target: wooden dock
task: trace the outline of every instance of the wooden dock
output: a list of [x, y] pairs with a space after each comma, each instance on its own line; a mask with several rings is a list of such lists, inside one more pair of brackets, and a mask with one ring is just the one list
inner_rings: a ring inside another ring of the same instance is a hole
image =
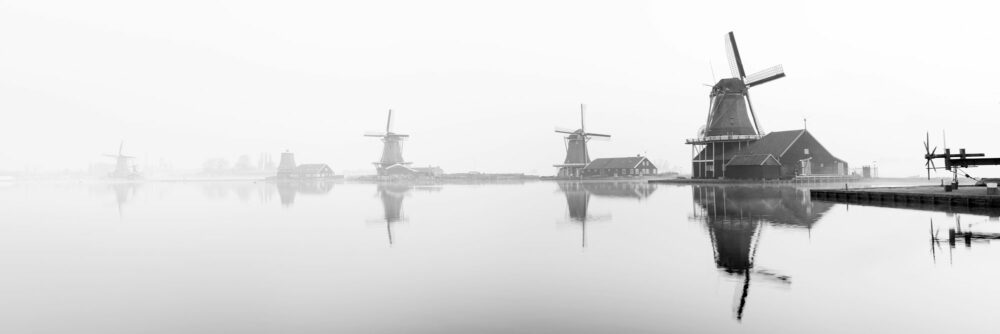
[[942, 186], [916, 186], [914, 187], [892, 187], [841, 189], [810, 189], [810, 197], [815, 200], [867, 205], [916, 209], [1000, 216], [1000, 196], [994, 195], [987, 195], [985, 187], [964, 186], [950, 192], [945, 192]]

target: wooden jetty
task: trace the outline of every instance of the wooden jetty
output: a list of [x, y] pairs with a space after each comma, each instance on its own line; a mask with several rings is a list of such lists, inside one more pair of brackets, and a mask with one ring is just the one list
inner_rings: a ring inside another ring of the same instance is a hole
[[912, 187], [889, 187], [840, 189], [810, 189], [810, 197], [815, 200], [877, 206], [906, 208], [963, 213], [980, 214], [992, 216], [1000, 216], [1000, 195], [987, 195], [987, 188], [983, 187], [964, 186], [947, 192], [941, 186], [914, 186]]
[[839, 176], [816, 175], [812, 176], [800, 176], [788, 179], [729, 179], [708, 179], [686, 178], [658, 179], [650, 179], [647, 183], [684, 184], [733, 184], [737, 185], [742, 184], [823, 184], [840, 183], [869, 182], [873, 179], [866, 179], [856, 176]]

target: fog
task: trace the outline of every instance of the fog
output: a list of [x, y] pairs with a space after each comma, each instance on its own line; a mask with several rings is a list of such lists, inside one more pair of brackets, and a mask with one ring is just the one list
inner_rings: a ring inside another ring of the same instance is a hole
[[733, 30], [749, 73], [782, 63], [788, 76], [750, 90], [763, 131], [799, 129], [808, 118], [808, 129], [834, 154], [855, 166], [878, 161], [882, 176], [923, 175], [922, 142], [927, 130], [938, 147], [945, 129], [950, 146], [1000, 156], [1000, 146], [991, 141], [1000, 101], [995, 33], [1000, 30], [995, 3], [922, 3], [829, 2], [823, 5], [788, 2], [507, 1], [488, 3], [460, 1], [274, 1], [0, 1], [0, 171], [84, 169], [95, 162], [112, 163], [101, 154], [116, 153], [120, 139], [141, 165], [164, 161], [178, 168], [198, 169], [205, 160], [293, 150], [299, 162], [323, 162], [337, 171], [372, 169], [382, 144], [361, 134], [383, 128], [388, 108], [396, 113], [395, 131], [412, 135], [404, 146], [404, 157], [418, 166], [435, 165], [450, 171], [522, 172], [552, 175], [565, 150], [555, 127], [577, 127], [580, 103], [588, 104], [587, 129], [613, 135], [611, 141], [591, 143], [591, 156], [606, 157], [646, 154], [662, 168], [689, 172], [690, 147], [684, 144], [706, 120], [709, 84], [729, 75], [722, 35]]

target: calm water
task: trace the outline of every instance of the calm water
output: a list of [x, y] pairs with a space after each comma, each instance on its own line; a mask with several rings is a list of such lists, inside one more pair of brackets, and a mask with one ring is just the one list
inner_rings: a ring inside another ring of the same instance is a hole
[[944, 230], [956, 222], [980, 232], [1000, 232], [1000, 224], [984, 216], [811, 202], [803, 189], [787, 187], [655, 186], [626, 183], [563, 184], [551, 182], [481, 185], [384, 185], [344, 183], [291, 186], [246, 182], [219, 183], [63, 184], [0, 184], [0, 333], [277, 333], [670, 332], [901, 332], [992, 331], [1000, 288], [1000, 244], [977, 243], [950, 249], [946, 243], [932, 253], [929, 220]]

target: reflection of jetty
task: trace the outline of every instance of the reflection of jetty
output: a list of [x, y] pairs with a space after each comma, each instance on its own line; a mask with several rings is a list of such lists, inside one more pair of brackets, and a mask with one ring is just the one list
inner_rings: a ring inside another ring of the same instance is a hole
[[810, 191], [810, 196], [815, 200], [890, 207], [900, 207], [940, 211], [985, 214], [993, 216], [1000, 216], [1000, 195], [987, 195], [987, 187], [962, 187], [949, 191], [937, 186], [919, 186], [917, 187], [895, 187], [848, 189], [814, 189]]

